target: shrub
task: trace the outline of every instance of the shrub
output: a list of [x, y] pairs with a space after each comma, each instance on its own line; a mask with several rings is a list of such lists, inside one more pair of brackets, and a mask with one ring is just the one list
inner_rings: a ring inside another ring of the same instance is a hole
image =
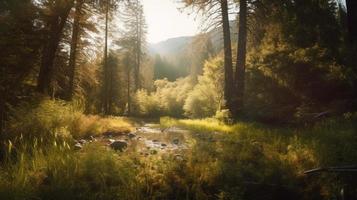
[[145, 90], [142, 89], [142, 90], [137, 91], [134, 98], [135, 100], [135, 110], [137, 115], [142, 116], [159, 116], [162, 111], [162, 109], [157, 96], [155, 93], [151, 94], [150, 94]]
[[185, 111], [185, 115], [194, 118], [199, 118], [210, 117], [214, 116], [217, 110], [219, 110], [223, 103], [223, 61], [221, 57], [217, 57], [206, 62], [203, 69], [203, 75], [198, 77], [198, 83], [188, 95], [183, 108]]
[[182, 78], [175, 81], [171, 82], [166, 79], [159, 80], [155, 81], [155, 91], [150, 93], [144, 90], [139, 90], [135, 95], [134, 102], [135, 102], [134, 106], [135, 114], [141, 116], [160, 116], [166, 115], [179, 117], [183, 115], [183, 105], [188, 93], [192, 90], [192, 81], [190, 77]]
[[71, 137], [72, 134], [74, 134], [75, 126], [75, 122], [79, 120], [82, 116], [82, 113], [80, 109], [72, 104], [65, 103], [64, 101], [56, 100], [43, 100], [38, 103], [30, 102], [24, 103], [13, 109], [11, 117], [8, 123], [9, 124], [8, 133], [8, 137], [13, 138], [24, 137], [30, 139], [37, 138], [41, 138], [45, 139], [47, 138], [60, 136], [61, 137]]

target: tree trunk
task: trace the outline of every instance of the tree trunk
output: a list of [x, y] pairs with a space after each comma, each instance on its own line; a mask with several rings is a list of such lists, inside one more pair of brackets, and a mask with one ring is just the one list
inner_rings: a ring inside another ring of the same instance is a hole
[[351, 42], [355, 45], [357, 44], [357, 1], [355, 0], [346, 0], [347, 10], [348, 26], [349, 34]]
[[72, 100], [74, 93], [74, 87], [75, 89], [74, 83], [76, 67], [76, 62], [77, 50], [78, 42], [80, 35], [79, 31], [81, 12], [84, 1], [82, 0], [78, 0], [76, 3], [75, 15], [74, 17], [72, 34], [71, 43], [70, 55], [69, 62], [69, 68], [70, 70], [69, 79], [68, 100]]
[[37, 82], [37, 90], [43, 94], [50, 95], [51, 83], [54, 73], [54, 61], [56, 54], [61, 38], [63, 29], [65, 25], [71, 9], [72, 5], [71, 3], [64, 8], [63, 12], [55, 17], [50, 21], [49, 26], [49, 31], [48, 38], [46, 38], [46, 43], [43, 49], [40, 70]]
[[239, 22], [238, 44], [237, 45], [237, 59], [236, 63], [235, 82], [235, 89], [234, 106], [234, 110], [233, 114], [236, 115], [241, 111], [244, 105], [244, 99], [245, 79], [245, 75], [246, 55], [247, 33], [247, 0], [240, 0]]
[[103, 84], [104, 82], [103, 100], [102, 105], [103, 103], [103, 110], [105, 115], [108, 115], [109, 113], [109, 107], [108, 103], [109, 97], [109, 85], [108, 83], [109, 79], [108, 60], [108, 30], [109, 12], [109, 1], [107, 1], [106, 5], [106, 9], [105, 28], [105, 37], [104, 56], [104, 66], [103, 64], [104, 77]]
[[127, 95], [128, 111], [127, 115], [130, 116], [131, 114], [131, 104], [130, 89], [130, 71], [129, 62], [126, 63], [127, 67]]
[[140, 77], [141, 53], [141, 20], [139, 14], [141, 13], [136, 13], [136, 35], [137, 39], [136, 44], [136, 59], [135, 76], [135, 91], [136, 91], [141, 88], [140, 81]]
[[[112, 62], [107, 66], [108, 70], [109, 81], [108, 90], [108, 113], [106, 114], [112, 114], [113, 109], [112, 109], [114, 97], [113, 84], [114, 86], [114, 75], [115, 71], [114, 68], [115, 63], [113, 63], [113, 59]], [[114, 58], [110, 58], [112, 59]]]
[[5, 95], [1, 98], [0, 99], [0, 139], [4, 131], [5, 127], [6, 112], [6, 104], [5, 106], [6, 100], [5, 100], [7, 97], [7, 93], [6, 88], [4, 92], [3, 90], [0, 91], [2, 95]]
[[232, 57], [231, 40], [230, 31], [230, 27], [228, 13], [228, 7], [227, 0], [221, 0], [221, 5], [222, 25], [223, 30], [224, 48], [224, 63], [225, 77], [225, 81], [224, 94], [226, 102], [226, 106], [228, 109], [232, 111], [232, 99], [233, 85], [234, 87], [233, 80]]

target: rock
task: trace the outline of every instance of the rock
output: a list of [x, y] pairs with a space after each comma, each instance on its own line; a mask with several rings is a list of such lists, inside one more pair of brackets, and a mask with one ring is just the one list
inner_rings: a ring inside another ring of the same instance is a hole
[[90, 140], [94, 142], [98, 140], [93, 136], [90, 136]]
[[176, 145], [180, 144], [179, 143], [179, 139], [178, 138], [174, 138], [176, 139], [173, 139], [172, 143]]
[[143, 138], [141, 137], [137, 137], [137, 140], [141, 140]]
[[82, 139], [86, 139], [84, 140], [91, 142], [92, 140], [92, 142], [96, 141], [96, 138], [92, 135], [90, 135], [85, 137]]
[[137, 137], [135, 136], [137, 135], [133, 133], [129, 133], [128, 136], [130, 139]]
[[168, 145], [164, 143], [161, 144], [162, 147], [166, 147]]
[[113, 139], [108, 139], [108, 143], [111, 144], [116, 141]]
[[120, 140], [116, 140], [118, 141], [115, 141], [112, 143], [110, 145], [111, 148], [117, 151], [122, 151], [127, 148], [128, 145], [126, 141]]
[[155, 139], [151, 141], [154, 143], [158, 143], [160, 141], [156, 139]]
[[105, 137], [109, 138], [114, 137], [123, 136], [125, 135], [127, 131], [106, 131], [108, 132], [104, 132], [102, 135]]
[[174, 157], [174, 159], [180, 161], [184, 161], [184, 159], [182, 155], [178, 154], [177, 153]]
[[158, 153], [157, 150], [153, 149], [154, 150], [150, 150], [150, 154], [153, 155], [157, 154]]
[[83, 139], [82, 139], [78, 141], [82, 146], [84, 144], [87, 143], [87, 141]]
[[74, 146], [74, 150], [81, 150], [83, 148], [82, 144], [78, 143], [77, 142]]
[[102, 137], [109, 138], [113, 137], [112, 132], [108, 131], [106, 133], [105, 131], [102, 135], [104, 136]]

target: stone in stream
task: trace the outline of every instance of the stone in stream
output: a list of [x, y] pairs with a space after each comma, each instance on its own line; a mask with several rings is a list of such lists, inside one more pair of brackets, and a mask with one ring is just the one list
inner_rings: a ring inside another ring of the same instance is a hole
[[153, 155], [157, 154], [158, 153], [157, 150], [153, 149], [154, 150], [150, 150], [150, 154]]
[[98, 141], [97, 140], [94, 136], [90, 136], [90, 140], [94, 142]]
[[180, 144], [179, 143], [179, 139], [178, 138], [174, 138], [176, 139], [173, 139], [172, 143], [176, 145]]
[[166, 147], [168, 145], [164, 143], [161, 144], [162, 147]]
[[110, 144], [111, 144], [116, 141], [113, 139], [108, 139], [107, 143], [108, 142]]
[[78, 141], [82, 146], [84, 144], [87, 143], [87, 141], [83, 139], [82, 139]]
[[175, 160], [180, 161], [185, 161], [185, 160], [181, 154], [176, 154], [174, 157]]
[[97, 141], [95, 137], [92, 135], [88, 136], [87, 136], [82, 139], [85, 139], [86, 141], [93, 142]]
[[128, 145], [126, 141], [120, 140], [116, 140], [118, 141], [115, 141], [112, 143], [110, 145], [111, 148], [117, 151], [121, 151], [121, 152], [125, 149], [126, 149]]
[[127, 134], [128, 131], [127, 130], [125, 131], [107, 131], [102, 134], [104, 137], [109, 138], [121, 136], [125, 136], [123, 135]]
[[155, 139], [151, 141], [154, 143], [158, 143], [160, 141], [156, 139]]
[[128, 136], [130, 139], [137, 137], [135, 136], [137, 135], [133, 133], [129, 133]]
[[77, 142], [74, 146], [74, 150], [81, 150], [83, 148], [82, 144], [78, 143]]

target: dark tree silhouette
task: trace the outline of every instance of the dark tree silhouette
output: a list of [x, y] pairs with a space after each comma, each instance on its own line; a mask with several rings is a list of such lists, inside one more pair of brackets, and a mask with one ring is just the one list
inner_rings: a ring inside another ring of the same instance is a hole
[[234, 115], [237, 115], [242, 108], [243, 107], [244, 99], [245, 77], [246, 54], [247, 38], [247, 0], [240, 0], [239, 13], [239, 31], [238, 35], [237, 54], [236, 68], [235, 75], [235, 89], [234, 106], [234, 110], [233, 108]]

